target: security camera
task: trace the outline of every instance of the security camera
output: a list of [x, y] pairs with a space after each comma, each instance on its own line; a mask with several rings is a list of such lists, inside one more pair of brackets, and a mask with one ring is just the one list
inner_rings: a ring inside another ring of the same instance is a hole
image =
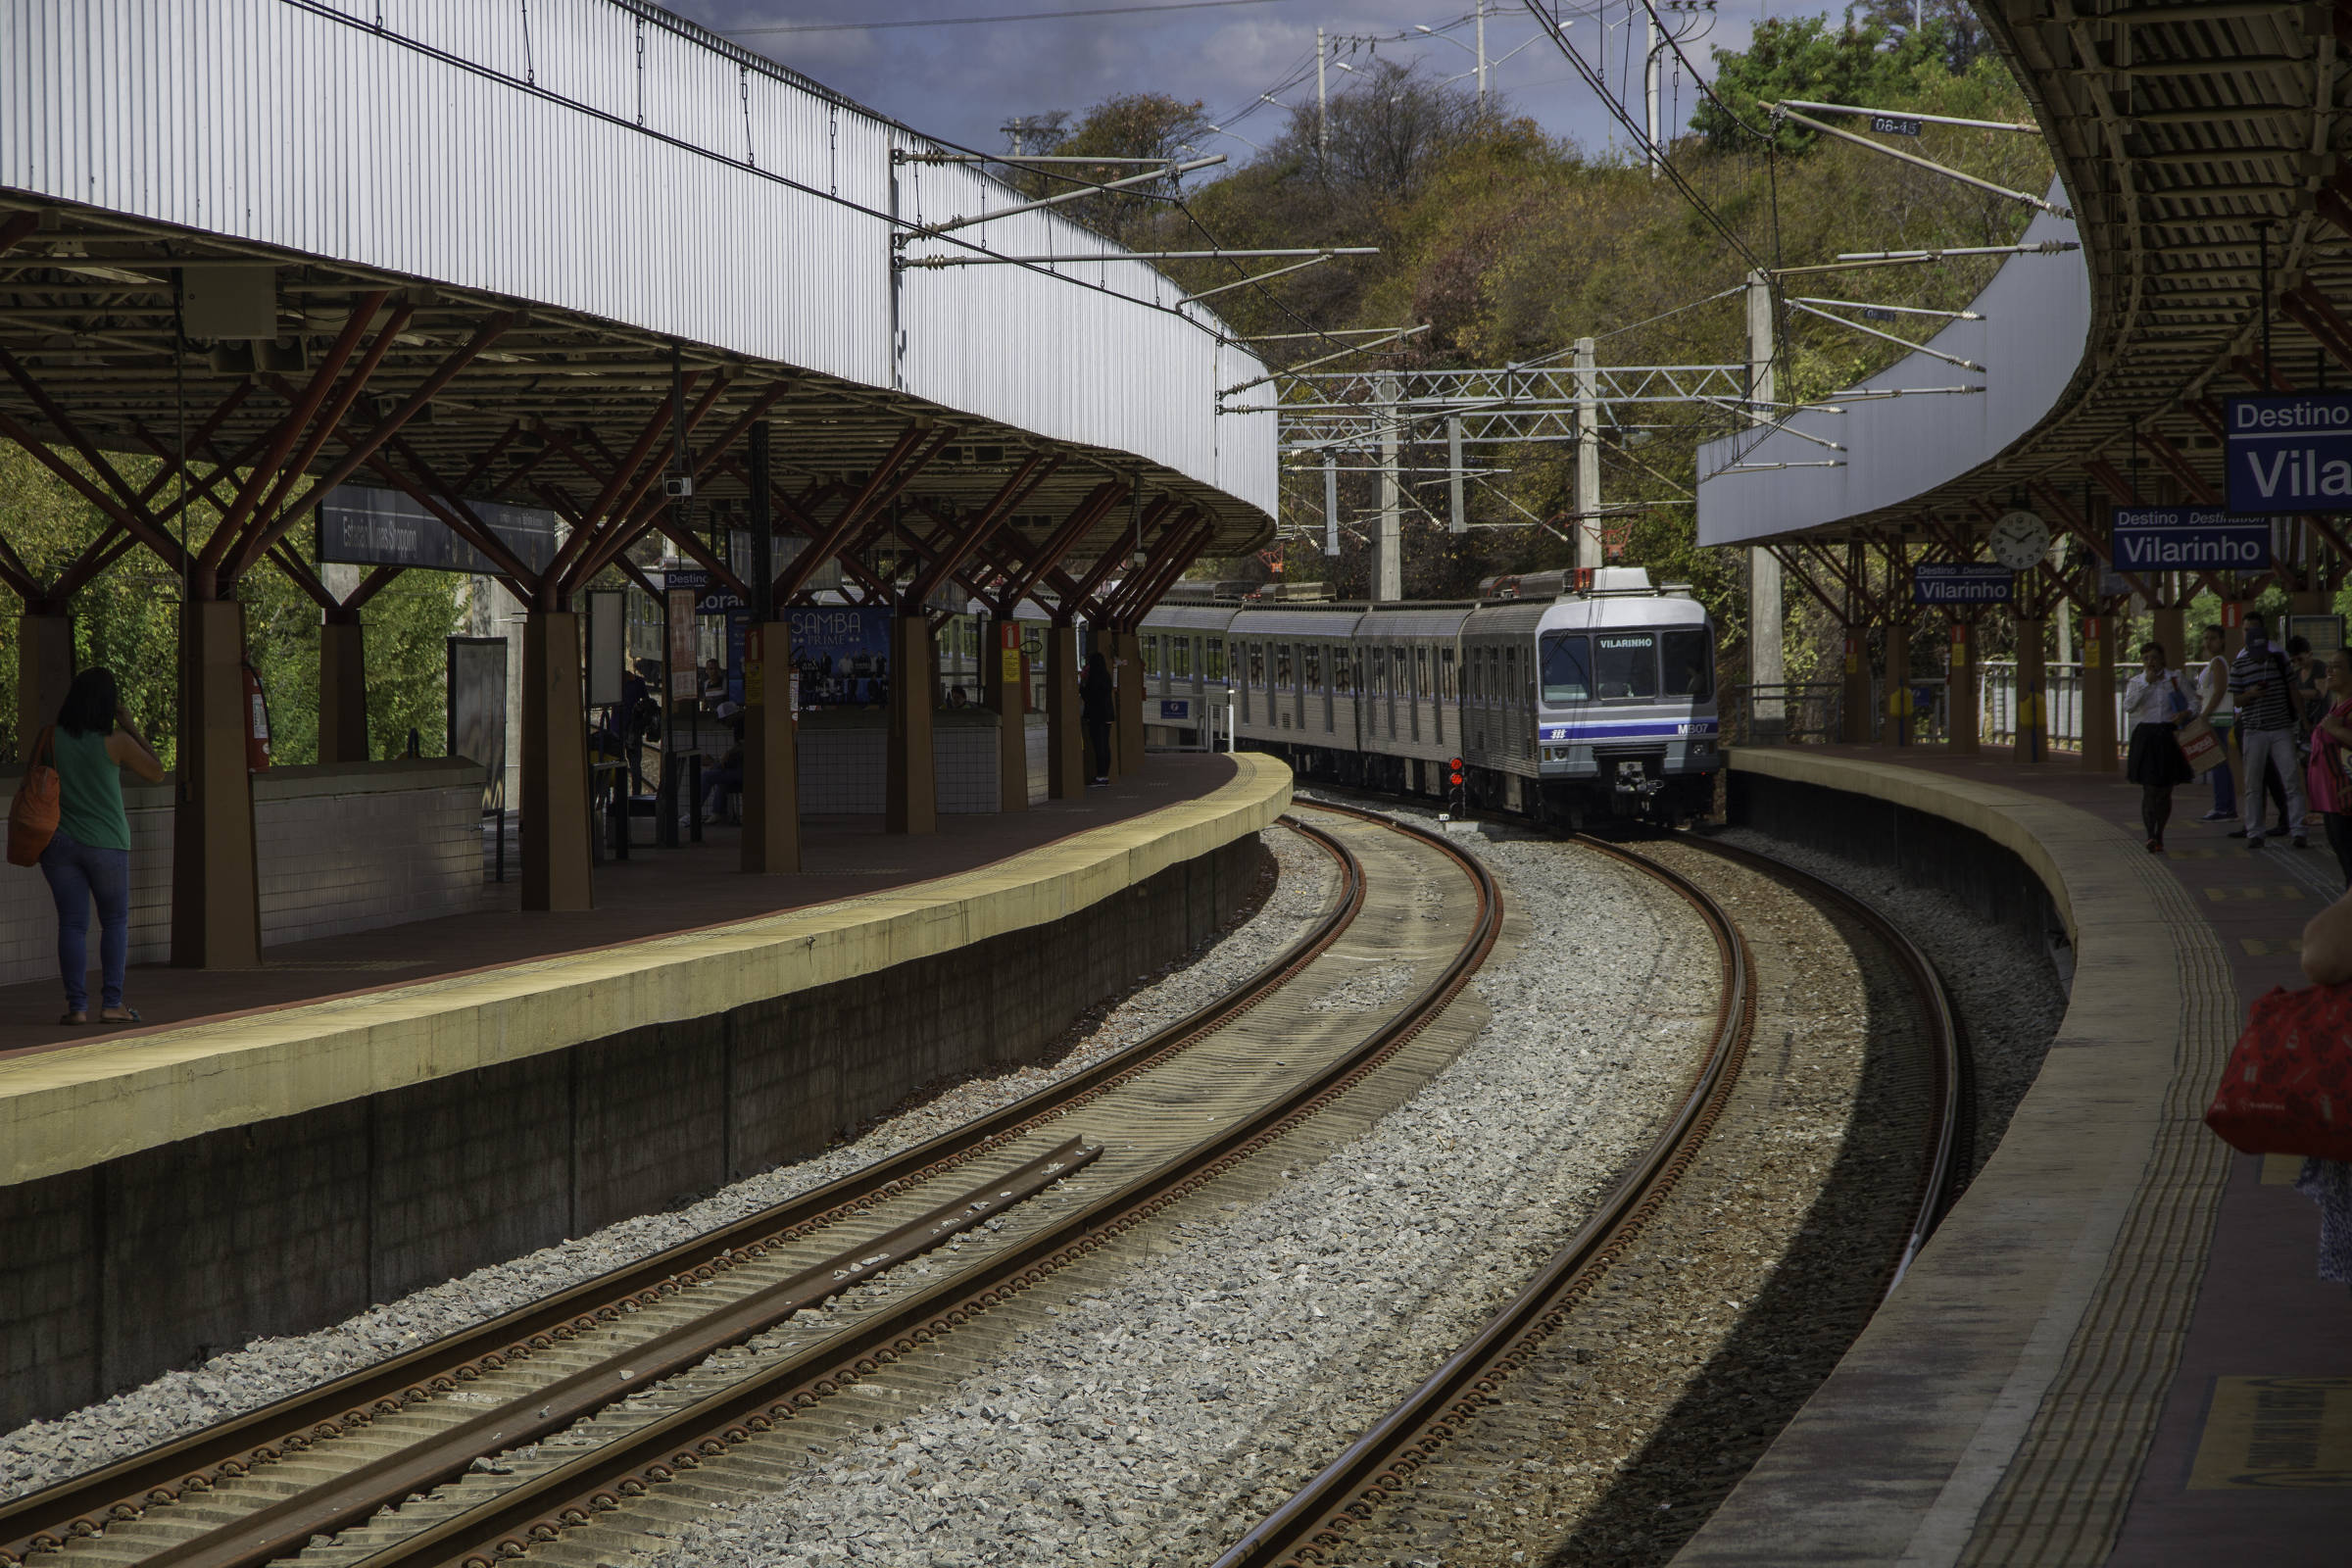
[[690, 499], [693, 494], [693, 480], [690, 475], [676, 474], [664, 477], [662, 483], [664, 496], [673, 501]]

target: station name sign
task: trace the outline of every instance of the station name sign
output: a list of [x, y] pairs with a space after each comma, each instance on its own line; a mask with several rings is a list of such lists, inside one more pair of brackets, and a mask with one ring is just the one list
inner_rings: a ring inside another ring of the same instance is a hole
[[2264, 569], [2272, 564], [2271, 526], [2264, 518], [2238, 515], [2219, 508], [2117, 508], [2113, 514], [2114, 566], [2121, 571], [2208, 568]]
[[711, 616], [722, 615], [748, 608], [742, 598], [717, 580], [710, 571], [699, 568], [670, 568], [664, 574], [663, 586], [666, 591], [688, 591], [695, 595], [695, 609], [698, 615]]
[[2002, 565], [1983, 564], [1923, 563], [1913, 566], [1913, 599], [1918, 605], [1974, 605], [2007, 603], [2014, 598], [2016, 572]]
[[[403, 491], [342, 484], [328, 491], [317, 510], [317, 560], [323, 563], [395, 566], [491, 575], [501, 569], [459, 537], [432, 512]], [[557, 516], [553, 511], [469, 501], [467, 508], [524, 565], [541, 572], [553, 562], [558, 547]]]
[[2227, 486], [2229, 508], [2237, 514], [2272, 514], [2352, 510], [2352, 394], [2315, 393], [2278, 396], [2239, 396], [2227, 400], [2225, 427]]

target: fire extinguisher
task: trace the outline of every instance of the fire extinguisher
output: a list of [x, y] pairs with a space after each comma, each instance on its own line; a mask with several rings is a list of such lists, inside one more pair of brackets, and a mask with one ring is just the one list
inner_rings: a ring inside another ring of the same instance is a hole
[[241, 664], [243, 694], [248, 715], [246, 749], [249, 771], [259, 772], [270, 766], [270, 730], [266, 696], [258, 672], [249, 662]]

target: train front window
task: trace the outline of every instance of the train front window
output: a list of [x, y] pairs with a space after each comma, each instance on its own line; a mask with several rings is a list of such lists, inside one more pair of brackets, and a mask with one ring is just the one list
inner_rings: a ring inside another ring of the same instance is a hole
[[1593, 693], [1588, 639], [1581, 635], [1550, 633], [1541, 639], [1541, 676], [1544, 703], [1554, 705], [1592, 701]]
[[1687, 697], [1697, 703], [1709, 702], [1713, 696], [1714, 674], [1709, 633], [1703, 629], [1666, 631], [1662, 634], [1661, 657], [1665, 695], [1669, 697]]
[[1596, 633], [1594, 637], [1594, 685], [1602, 701], [1654, 699], [1658, 692], [1657, 665], [1657, 633], [1652, 631]]

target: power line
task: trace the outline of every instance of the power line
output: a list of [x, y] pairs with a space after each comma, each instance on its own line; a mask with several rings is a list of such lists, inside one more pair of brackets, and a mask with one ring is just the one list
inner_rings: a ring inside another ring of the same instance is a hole
[[794, 24], [720, 29], [727, 36], [794, 34], [854, 30], [873, 30], [1048, 21], [1086, 17], [1116, 16], [1282, 3], [1288, 0], [1158, 0], [1154, 3], [978, 17], [953, 17], [839, 23]]

